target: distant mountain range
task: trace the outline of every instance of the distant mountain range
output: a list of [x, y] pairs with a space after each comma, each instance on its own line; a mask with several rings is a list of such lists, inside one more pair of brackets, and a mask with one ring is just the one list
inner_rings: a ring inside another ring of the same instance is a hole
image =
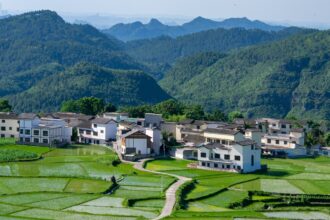
[[252, 21], [246, 18], [232, 18], [221, 21], [216, 21], [208, 19], [202, 17], [198, 17], [193, 20], [189, 22], [179, 26], [171, 26], [163, 24], [156, 19], [151, 19], [149, 23], [145, 24], [138, 22], [131, 23], [127, 24], [122, 23], [115, 25], [109, 29], [103, 30], [104, 33], [111, 35], [123, 41], [128, 41], [142, 39], [149, 39], [161, 36], [165, 36], [176, 37], [189, 34], [212, 29], [222, 28], [227, 29], [236, 28], [253, 29], [257, 29], [267, 31], [278, 31], [283, 29], [283, 26], [275, 26], [267, 24], [257, 20]]
[[[157, 85], [155, 80], [141, 71], [145, 68], [124, 52], [121, 43], [113, 38], [109, 38], [90, 25], [74, 25], [66, 23], [63, 19], [54, 12], [48, 11], [37, 11], [7, 18], [0, 21], [0, 96], [9, 98], [10, 102], [14, 105], [14, 109], [20, 111], [54, 111], [58, 110], [62, 101], [79, 98], [83, 96], [95, 95], [118, 105], [127, 105], [159, 102], [170, 97]], [[149, 88], [153, 90], [154, 98], [145, 95]], [[115, 90], [99, 90], [106, 87], [116, 89]], [[114, 85], [124, 85], [120, 89]], [[89, 65], [78, 65], [85, 62]], [[119, 79], [124, 82], [119, 83]], [[77, 67], [72, 69], [73, 65]]]

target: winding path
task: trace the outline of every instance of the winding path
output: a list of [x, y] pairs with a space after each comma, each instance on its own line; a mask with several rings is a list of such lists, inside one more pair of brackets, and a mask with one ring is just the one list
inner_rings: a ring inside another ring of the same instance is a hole
[[158, 217], [154, 218], [154, 220], [158, 220], [171, 215], [173, 211], [176, 201], [176, 193], [180, 186], [184, 184], [186, 182], [192, 180], [189, 178], [173, 174], [171, 174], [155, 171], [149, 170], [144, 168], [144, 163], [152, 159], [144, 159], [134, 163], [134, 168], [139, 170], [156, 174], [171, 176], [177, 178], [178, 180], [171, 185], [166, 191], [166, 199], [165, 204], [160, 215]]
[[149, 170], [144, 168], [144, 164], [148, 161], [153, 159], [144, 159], [140, 160], [137, 162], [132, 162], [123, 160], [120, 153], [117, 152], [118, 156], [123, 163], [128, 163], [132, 164], [135, 169], [155, 174], [164, 175], [175, 177], [178, 180], [172, 184], [166, 191], [166, 199], [165, 204], [159, 216], [153, 219], [154, 220], [158, 220], [166, 217], [171, 215], [173, 211], [176, 201], [176, 193], [180, 186], [184, 184], [186, 182], [191, 180], [191, 178], [189, 178], [173, 174]]

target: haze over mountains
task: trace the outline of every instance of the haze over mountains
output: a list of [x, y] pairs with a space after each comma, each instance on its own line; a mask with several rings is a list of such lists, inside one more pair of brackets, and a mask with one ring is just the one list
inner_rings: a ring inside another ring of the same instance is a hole
[[149, 23], [145, 24], [139, 22], [135, 22], [126, 24], [120, 23], [110, 28], [102, 31], [107, 34], [115, 37], [123, 41], [128, 41], [142, 39], [148, 39], [157, 37], [161, 36], [165, 36], [176, 37], [189, 34], [207, 30], [221, 28], [228, 29], [233, 28], [256, 29], [267, 31], [278, 31], [283, 29], [283, 26], [275, 26], [269, 25], [258, 20], [252, 21], [246, 18], [234, 18], [226, 19], [222, 21], [216, 21], [208, 19], [201, 17], [197, 17], [191, 21], [179, 26], [171, 26], [163, 24], [157, 19], [151, 19]]
[[[267, 116], [282, 117], [289, 115], [298, 117], [323, 119], [330, 120], [330, 62], [330, 32], [307, 29], [266, 26], [259, 22], [254, 22], [259, 28], [246, 25], [245, 27], [237, 26], [213, 29], [214, 22], [199, 18], [186, 27], [200, 31], [177, 37], [163, 36], [155, 38], [123, 42], [110, 35], [106, 35], [90, 25], [75, 25], [66, 23], [60, 16], [50, 11], [37, 11], [0, 20], [0, 96], [8, 98], [16, 111], [57, 111], [63, 101], [89, 96], [102, 98], [119, 106], [156, 103], [172, 97], [184, 102], [201, 104], [208, 110], [218, 109], [227, 112], [239, 109], [251, 117]], [[150, 26], [165, 27], [154, 19]], [[242, 19], [241, 24], [253, 24]]]

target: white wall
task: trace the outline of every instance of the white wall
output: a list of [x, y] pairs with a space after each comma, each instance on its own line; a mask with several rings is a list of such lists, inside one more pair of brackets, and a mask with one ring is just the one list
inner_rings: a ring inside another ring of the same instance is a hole
[[150, 154], [150, 150], [147, 146], [147, 139], [128, 138], [127, 138], [126, 139], [125, 147], [128, 148], [135, 148], [136, 150], [135, 154]]

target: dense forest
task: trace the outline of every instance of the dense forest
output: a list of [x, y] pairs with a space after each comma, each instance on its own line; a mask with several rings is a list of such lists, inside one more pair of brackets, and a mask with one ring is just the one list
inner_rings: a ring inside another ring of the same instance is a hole
[[160, 85], [167, 90], [169, 94], [182, 101], [201, 104], [208, 109], [219, 108], [226, 112], [237, 109], [247, 113], [248, 117], [270, 116], [277, 117], [291, 116], [330, 120], [330, 31], [320, 31], [315, 33], [299, 35], [283, 40], [239, 50], [209, 63], [204, 61], [215, 59], [213, 54], [201, 54], [187, 58], [179, 62], [165, 75], [164, 79], [160, 81]]
[[203, 52], [217, 52], [226, 53], [234, 49], [270, 42], [283, 39], [293, 35], [310, 33], [316, 31], [314, 30], [297, 28], [291, 27], [293, 28], [286, 28], [280, 31], [274, 32], [264, 31], [255, 29], [251, 30], [247, 30], [242, 28], [224, 29], [220, 29], [212, 30], [191, 34], [176, 38], [172, 38], [167, 36], [157, 37], [159, 38], [131, 41], [126, 43], [125, 47], [128, 54], [137, 60], [150, 68], [151, 72], [156, 79], [162, 78], [163, 74], [170, 69], [177, 59]]

